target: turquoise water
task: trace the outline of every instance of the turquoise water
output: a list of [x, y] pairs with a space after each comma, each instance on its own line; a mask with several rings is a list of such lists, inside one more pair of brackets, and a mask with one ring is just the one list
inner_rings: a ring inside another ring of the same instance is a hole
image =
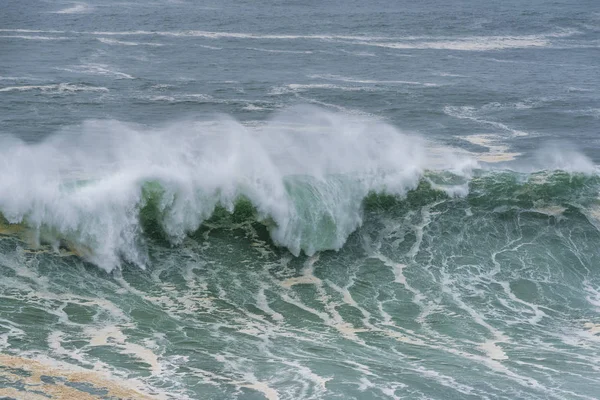
[[406, 4], [376, 3], [185, 2], [88, 2], [68, 3], [8, 2], [0, 6], [0, 366], [0, 398], [265, 399], [594, 399], [600, 396], [600, 338], [600, 178], [598, 174], [598, 56], [600, 9], [591, 1], [510, 3], [484, 6], [475, 2]]

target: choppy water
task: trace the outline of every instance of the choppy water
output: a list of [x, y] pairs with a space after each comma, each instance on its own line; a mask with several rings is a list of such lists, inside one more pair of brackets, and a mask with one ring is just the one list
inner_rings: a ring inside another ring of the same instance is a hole
[[115, 1], [61, 2], [4, 1], [0, 9], [0, 397], [14, 399], [80, 398], [239, 399], [590, 399], [600, 398], [600, 178], [596, 164], [600, 161], [600, 8], [595, 1], [481, 3], [477, 2], [269, 2]]

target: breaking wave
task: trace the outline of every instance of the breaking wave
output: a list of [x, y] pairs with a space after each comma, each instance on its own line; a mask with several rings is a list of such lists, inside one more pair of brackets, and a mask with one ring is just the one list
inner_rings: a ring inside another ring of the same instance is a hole
[[66, 247], [109, 272], [125, 261], [145, 268], [148, 263], [148, 240], [157, 235], [176, 246], [209, 219], [221, 218], [264, 223], [274, 244], [286, 247], [294, 254], [340, 249], [350, 234], [362, 224], [365, 208], [408, 201], [420, 203], [436, 198], [451, 199], [469, 194], [465, 201], [479, 202], [483, 197], [496, 206], [540, 209], [568, 203], [592, 204], [600, 185], [591, 165], [583, 156], [574, 166], [589, 168], [584, 172], [495, 172], [478, 169], [477, 163], [448, 149], [430, 150], [426, 142], [418, 137], [405, 134], [385, 123], [330, 113], [304, 105], [279, 113], [263, 126], [249, 128], [224, 115], [210, 120], [188, 120], [152, 129], [122, 122], [93, 120], [60, 132], [39, 143], [30, 144], [11, 138], [1, 138], [0, 211], [4, 219], [5, 231], [25, 230], [32, 245], [49, 244], [57, 248]]

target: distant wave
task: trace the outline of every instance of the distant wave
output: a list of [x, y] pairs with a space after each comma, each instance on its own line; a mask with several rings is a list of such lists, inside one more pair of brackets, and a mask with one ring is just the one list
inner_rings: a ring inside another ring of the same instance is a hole
[[153, 95], [142, 98], [145, 99], [143, 100], [162, 102], [176, 103], [189, 102], [209, 102], [214, 99], [212, 96], [205, 94], [176, 94], [172, 95]]
[[58, 83], [60, 84], [40, 85], [32, 85], [16, 86], [6, 87], [0, 88], [0, 92], [17, 92], [37, 90], [46, 93], [62, 93], [86, 91], [97, 92], [106, 92], [110, 91], [105, 87], [101, 87], [82, 85], [73, 84], [67, 83]]
[[248, 50], [252, 50], [256, 51], [274, 53], [280, 53], [299, 54], [313, 54], [313, 51], [305, 50], [307, 51], [297, 50], [290, 50], [274, 49], [258, 48], [250, 47], [252, 48], [247, 48]]
[[377, 55], [373, 53], [361, 51], [352, 51], [341, 49], [339, 51], [353, 56], [364, 57], [377, 57]]
[[92, 63], [74, 66], [69, 68], [58, 68], [62, 70], [69, 72], [85, 74], [111, 76], [118, 79], [135, 79], [135, 77], [126, 73], [114, 70], [108, 65], [104, 64]]
[[0, 38], [18, 39], [33, 40], [42, 40], [46, 41], [57, 40], [67, 40], [71, 39], [70, 37], [58, 36], [49, 36], [29, 35], [0, 35]]
[[199, 47], [205, 48], [213, 50], [221, 50], [224, 48], [220, 47], [207, 45], [199, 45]]
[[57, 14], [79, 14], [88, 13], [92, 11], [93, 11], [93, 7], [85, 3], [76, 3], [72, 6], [58, 11], [51, 12]]
[[552, 43], [546, 38], [542, 36], [540, 37], [480, 37], [462, 38], [442, 40], [420, 41], [386, 42], [356, 42], [355, 44], [388, 48], [393, 49], [418, 49], [423, 50], [427, 49], [442, 50], [473, 51], [480, 51], [499, 50], [513, 48], [546, 47]]
[[[307, 83], [303, 84], [295, 83], [273, 87], [270, 92], [271, 95], [279, 95], [291, 93], [299, 93], [314, 90], [336, 90], [353, 92], [354, 91], [373, 91], [388, 90], [390, 89], [382, 86], [399, 85], [403, 85], [431, 87], [439, 86], [439, 84], [424, 82], [420, 82], [400, 80], [371, 80], [345, 77], [337, 75], [308, 75], [309, 78], [334, 81], [346, 82], [352, 84], [356, 83], [362, 85], [342, 85], [331, 83]], [[363, 86], [365, 85], [378, 85], [376, 86]]]
[[0, 32], [7, 32], [28, 33], [49, 33], [60, 34], [69, 33], [68, 31], [60, 30], [44, 30], [24, 29], [0, 29]]
[[307, 77], [318, 79], [331, 80], [354, 83], [369, 84], [386, 84], [384, 85], [392, 84], [411, 85], [431, 87], [439, 86], [439, 84], [427, 82], [423, 82], [400, 80], [382, 80], [362, 79], [358, 78], [346, 77], [338, 75], [327, 74], [325, 75], [310, 75]]
[[97, 40], [105, 44], [113, 45], [134, 46], [140, 46], [138, 45], [147, 46], [163, 46], [164, 44], [159, 43], [141, 42], [123, 41], [114, 39], [106, 38], [98, 38]]
[[290, 93], [294, 93], [306, 91], [311, 90], [321, 90], [326, 89], [330, 90], [353, 91], [371, 91], [378, 90], [372, 87], [360, 86], [343, 86], [332, 84], [318, 83], [313, 84], [289, 84], [287, 85], [274, 87], [270, 92], [271, 95], [278, 95]]
[[[330, 41], [344, 43], [351, 45], [359, 45], [379, 47], [394, 49], [428, 49], [466, 51], [485, 51], [515, 48], [544, 47], [552, 46], [554, 39], [566, 38], [580, 32], [575, 30], [563, 29], [547, 33], [513, 36], [402, 36], [396, 37], [329, 34], [308, 34], [304, 35], [282, 34], [268, 34], [190, 30], [180, 31], [147, 31], [143, 30], [131, 31], [52, 31], [17, 29], [18, 30], [2, 29], [6, 32], [42, 32], [83, 34], [103, 36], [154, 36], [177, 37], [195, 37], [211, 39], [220, 39], [224, 38], [235, 39], [266, 40], [311, 40]], [[561, 42], [561, 46], [587, 46], [587, 44], [576, 43], [566, 44]]]
[[37, 81], [42, 80], [41, 78], [37, 78], [26, 76], [19, 77], [18, 75], [17, 77], [11, 76], [0, 76], [0, 81], [4, 80], [5, 81]]

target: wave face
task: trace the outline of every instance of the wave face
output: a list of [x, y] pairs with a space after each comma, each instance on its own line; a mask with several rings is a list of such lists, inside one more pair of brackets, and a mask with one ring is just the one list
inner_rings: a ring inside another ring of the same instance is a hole
[[391, 126], [380, 122], [354, 120], [310, 107], [299, 107], [280, 113], [261, 127], [250, 129], [225, 116], [208, 121], [179, 122], [156, 129], [114, 121], [90, 121], [55, 135], [40, 143], [29, 144], [13, 139], [5, 139], [1, 142], [3, 170], [0, 180], [0, 211], [9, 224], [23, 224], [35, 230], [34, 243], [49, 242], [57, 248], [66, 245], [109, 272], [123, 260], [144, 267], [148, 262], [141, 211], [150, 206], [163, 235], [173, 244], [179, 244], [187, 234], [196, 231], [218, 206], [232, 212], [238, 199], [246, 199], [255, 207], [258, 220], [267, 224], [273, 241], [297, 255], [302, 251], [309, 255], [321, 250], [341, 248], [349, 234], [362, 224], [362, 200], [371, 192], [403, 195], [417, 186], [425, 170], [436, 164], [465, 177], [473, 165], [470, 161], [447, 154], [428, 155], [423, 140], [399, 132]]
[[[153, 235], [177, 246], [214, 214], [217, 208], [232, 213], [237, 209], [266, 226], [274, 243], [287, 248], [294, 256], [303, 252], [310, 256], [321, 250], [340, 250], [350, 234], [362, 224], [365, 201], [382, 194], [400, 200], [410, 191], [428, 197], [427, 190], [449, 197], [469, 195], [468, 200], [480, 205], [482, 197], [495, 206], [535, 209], [563, 207], [565, 203], [589, 204], [597, 187], [593, 165], [585, 157], [549, 149], [540, 153], [539, 161], [570, 172], [584, 171], [587, 175], [533, 174], [531, 170], [521, 173], [477, 170], [478, 165], [467, 157], [459, 156], [448, 149], [430, 149], [421, 138], [404, 134], [382, 122], [352, 119], [310, 107], [299, 107], [280, 113], [260, 127], [248, 128], [226, 116], [211, 120], [178, 122], [156, 129], [114, 121], [89, 121], [53, 136], [41, 143], [29, 144], [13, 139], [3, 139], [3, 172], [0, 178], [0, 210], [7, 223], [29, 227], [28, 239], [33, 245], [50, 244], [56, 249], [66, 247], [109, 272], [124, 261], [144, 268], [149, 262], [146, 240]], [[575, 195], [585, 192], [583, 200]]]

